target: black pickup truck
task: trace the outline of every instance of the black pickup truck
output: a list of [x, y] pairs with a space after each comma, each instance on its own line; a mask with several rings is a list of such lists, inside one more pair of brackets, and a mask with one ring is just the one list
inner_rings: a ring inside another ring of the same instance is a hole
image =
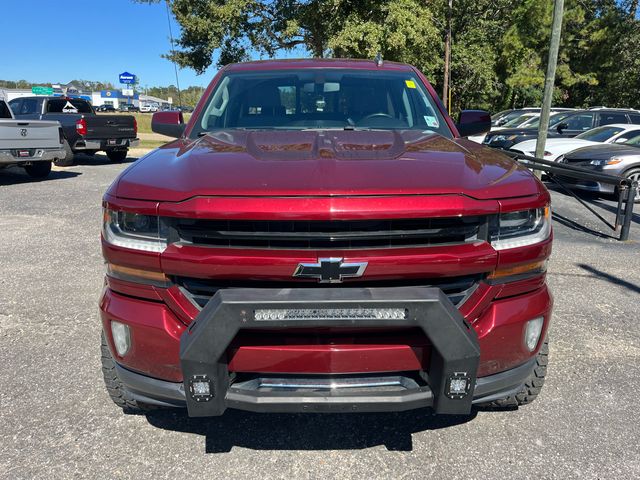
[[64, 137], [65, 158], [57, 161], [56, 164], [65, 166], [73, 163], [74, 152], [82, 152], [91, 155], [103, 150], [111, 161], [122, 161], [127, 157], [128, 149], [138, 144], [136, 119], [129, 115], [97, 115], [89, 102], [79, 98], [33, 96], [17, 98], [8, 103], [17, 119], [57, 120], [62, 126]]

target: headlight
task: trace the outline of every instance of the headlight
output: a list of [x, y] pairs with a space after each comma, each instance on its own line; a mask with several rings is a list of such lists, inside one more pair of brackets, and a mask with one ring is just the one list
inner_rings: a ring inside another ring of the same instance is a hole
[[491, 143], [495, 142], [499, 142], [506, 141], [507, 137], [504, 135], [497, 135], [493, 137], [492, 137], [490, 141]]
[[145, 215], [129, 212], [104, 209], [103, 222], [103, 235], [106, 241], [113, 245], [133, 249], [154, 252], [163, 252], [167, 246], [167, 227], [158, 216]]
[[611, 159], [607, 159], [593, 160], [589, 162], [590, 165], [599, 166], [611, 165], [615, 165], [620, 163], [624, 160], [623, 159], [615, 158], [609, 158]]
[[506, 213], [500, 215], [497, 224], [492, 228], [491, 237], [492, 246], [497, 250], [502, 250], [530, 245], [544, 241], [550, 236], [551, 230], [551, 211], [549, 206], [540, 208]]

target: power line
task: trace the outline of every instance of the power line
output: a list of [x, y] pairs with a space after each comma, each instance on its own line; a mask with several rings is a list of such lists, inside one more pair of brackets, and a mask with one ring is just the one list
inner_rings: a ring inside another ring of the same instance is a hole
[[184, 106], [182, 105], [178, 75], [178, 70], [177, 65], [174, 58], [175, 56], [174, 41], [172, 33], [171, 20], [169, 5], [169, 0], [165, 0], [168, 24], [171, 46], [172, 62], [174, 65], [178, 98], [178, 103], [180, 107]]

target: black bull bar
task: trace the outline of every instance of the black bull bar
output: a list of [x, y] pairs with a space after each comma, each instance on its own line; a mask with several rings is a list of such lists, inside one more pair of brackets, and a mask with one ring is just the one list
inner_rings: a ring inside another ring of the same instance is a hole
[[[438, 414], [469, 414], [471, 408], [480, 353], [476, 333], [440, 289], [424, 287], [399, 287], [395, 288], [360, 288], [224, 289], [216, 293], [181, 337], [180, 354], [188, 412], [190, 416], [221, 416], [227, 407], [258, 411], [287, 412], [353, 412], [394, 411], [431, 406]], [[351, 392], [338, 391], [276, 392], [253, 391], [248, 393], [235, 388], [229, 374], [226, 355], [227, 348], [239, 331], [247, 329], [329, 327], [420, 327], [432, 344], [429, 372], [421, 372], [426, 384], [400, 392], [379, 391]], [[265, 319], [260, 314], [256, 320], [256, 309], [303, 309], [307, 312], [325, 312], [329, 309], [368, 309], [404, 309], [404, 318], [313, 318], [312, 314], [305, 318]], [[456, 393], [451, 384], [453, 380], [457, 389], [466, 384], [464, 393]]]

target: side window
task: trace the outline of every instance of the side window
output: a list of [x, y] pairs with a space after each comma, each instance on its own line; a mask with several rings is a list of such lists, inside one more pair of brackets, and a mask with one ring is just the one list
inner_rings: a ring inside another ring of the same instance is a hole
[[8, 105], [2, 100], [0, 100], [0, 119], [8, 119], [12, 118], [11, 116], [11, 112], [9, 109]]
[[9, 105], [14, 115], [18, 115], [20, 112], [20, 110], [22, 99], [18, 98], [13, 100], [9, 102]]
[[629, 114], [629, 117], [632, 124], [640, 124], [640, 114]]
[[600, 125], [606, 125], [611, 124], [622, 123], [626, 124], [628, 121], [624, 113], [600, 113]]
[[567, 118], [561, 122], [567, 124], [567, 130], [579, 130], [584, 131], [588, 130], [592, 128], [593, 120], [593, 113], [585, 113], [571, 116]]

